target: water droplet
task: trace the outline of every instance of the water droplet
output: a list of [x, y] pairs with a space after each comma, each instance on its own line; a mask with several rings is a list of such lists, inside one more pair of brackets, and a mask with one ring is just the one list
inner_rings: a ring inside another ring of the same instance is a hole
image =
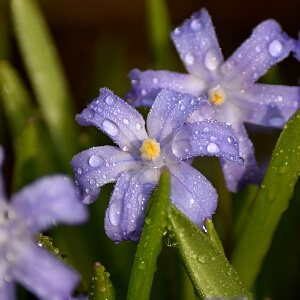
[[282, 97], [284, 96], [278, 96], [278, 102], [282, 102], [284, 98]]
[[82, 168], [78, 168], [77, 171], [78, 174], [82, 174], [83, 170]]
[[105, 100], [107, 105], [111, 106], [115, 104], [116, 100], [115, 99], [112, 95], [108, 95], [106, 98], [106, 100]]
[[199, 133], [198, 129], [197, 131], [196, 129], [194, 132], [195, 135], [198, 135]]
[[264, 189], [265, 188], [265, 184], [261, 184], [261, 188]]
[[129, 124], [129, 120], [125, 118], [126, 119], [123, 119], [124, 124], [128, 125]]
[[180, 27], [177, 27], [174, 31], [175, 36], [176, 35], [180, 35], [181, 34], [181, 30]]
[[260, 46], [256, 46], [255, 49], [257, 53], [261, 52], [261, 47]]
[[269, 53], [274, 57], [280, 57], [282, 55], [284, 46], [279, 40], [274, 40], [269, 44], [268, 49]]
[[236, 142], [236, 138], [233, 136], [228, 136], [227, 138], [227, 142], [230, 144], [232, 144]]
[[252, 74], [252, 79], [256, 81], [259, 77], [259, 73], [255, 72]]
[[199, 262], [204, 264], [205, 262], [206, 264], [206, 260], [205, 256], [201, 255], [200, 254], [197, 258]]
[[157, 77], [153, 77], [152, 81], [153, 83], [154, 84], [158, 84], [159, 81]]
[[120, 221], [119, 217], [120, 213], [119, 210], [119, 206], [117, 202], [112, 202], [114, 203], [111, 203], [108, 211], [108, 215], [110, 223], [114, 226], [118, 226], [118, 225]]
[[143, 127], [142, 126], [140, 123], [135, 123], [137, 124], [135, 125], [137, 130], [139, 130]]
[[141, 91], [141, 95], [145, 96], [147, 94], [147, 90], [146, 89], [142, 89]]
[[204, 127], [203, 130], [203, 132], [209, 132], [211, 130], [207, 127]]
[[237, 162], [241, 165], [245, 164], [244, 163], [244, 158], [242, 157], [237, 157]]
[[89, 181], [90, 185], [95, 185], [96, 184], [96, 180], [93, 178], [92, 177]]
[[102, 123], [103, 129], [103, 130], [108, 134], [112, 136], [116, 136], [118, 134], [119, 130], [117, 125], [111, 121], [108, 120], [104, 120], [103, 125]]
[[91, 155], [88, 162], [91, 167], [96, 167], [100, 166], [103, 162], [104, 160], [102, 156], [98, 155]]
[[214, 143], [210, 143], [209, 145], [208, 143], [207, 150], [208, 152], [212, 154], [215, 154], [220, 152], [220, 149], [218, 145]]
[[198, 19], [196, 19], [192, 21], [190, 25], [192, 30], [196, 31], [200, 31], [203, 27], [203, 26], [202, 22]]
[[285, 120], [281, 117], [274, 117], [269, 120], [270, 125], [275, 126], [282, 126], [285, 122]]
[[181, 111], [184, 111], [186, 107], [184, 106], [186, 105], [181, 105], [180, 108]]
[[93, 109], [89, 108], [85, 108], [82, 112], [82, 116], [86, 119], [92, 119], [94, 117], [95, 113], [95, 111]]
[[230, 275], [229, 276], [233, 274], [233, 270], [230, 268], [228, 268], [226, 273], [228, 274], [226, 275]]
[[211, 142], [215, 142], [219, 139], [217, 137], [213, 136], [211, 136], [210, 139]]
[[145, 223], [149, 225], [151, 224], [151, 218], [147, 217], [145, 219]]
[[289, 171], [290, 167], [288, 162], [285, 162], [281, 164], [280, 165], [278, 169], [278, 172], [276, 172], [280, 175], [281, 175]]
[[141, 271], [146, 269], [146, 264], [141, 258], [138, 264], [138, 269], [141, 270]]
[[204, 61], [204, 63], [207, 68], [208, 69], [212, 71], [216, 70], [217, 66], [218, 68], [219, 61], [218, 61], [216, 56], [212, 51], [208, 51], [205, 56]]
[[189, 52], [185, 55], [184, 59], [185, 61], [188, 65], [192, 65], [194, 62], [194, 55], [190, 52]]

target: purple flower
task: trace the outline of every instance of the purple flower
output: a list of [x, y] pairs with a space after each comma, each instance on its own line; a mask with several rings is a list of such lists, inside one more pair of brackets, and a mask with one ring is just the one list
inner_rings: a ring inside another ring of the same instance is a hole
[[77, 116], [77, 120], [82, 126], [94, 125], [109, 135], [120, 148], [113, 146], [103, 146], [91, 148], [78, 154], [72, 159], [71, 164], [74, 170], [76, 182], [80, 196], [85, 203], [90, 203], [98, 197], [101, 186], [107, 183], [116, 181], [116, 185], [110, 200], [105, 219], [105, 227], [107, 235], [117, 243], [123, 240], [129, 240], [138, 241], [143, 225], [144, 215], [149, 195], [159, 179], [161, 168], [165, 166], [169, 169], [171, 176], [171, 201], [196, 224], [202, 229], [204, 217], [211, 217], [217, 206], [217, 193], [209, 181], [200, 173], [186, 162], [187, 158], [199, 155], [207, 155], [222, 156], [231, 161], [242, 162], [238, 156], [238, 148], [232, 128], [228, 125], [212, 121], [207, 121], [190, 124], [184, 124], [187, 119], [197, 107], [205, 105], [207, 100], [202, 97], [198, 98], [190, 94], [182, 94], [165, 88], [158, 94], [146, 121], [147, 132], [143, 117], [131, 106], [107, 89], [101, 89], [100, 94], [81, 114]]
[[249, 182], [259, 183], [262, 176], [256, 162], [252, 143], [248, 137], [244, 126], [244, 122], [273, 127], [281, 128], [296, 110], [299, 106], [299, 87], [280, 86], [254, 83], [274, 64], [280, 61], [289, 55], [290, 51], [294, 49], [294, 41], [281, 32], [280, 25], [273, 20], [268, 20], [258, 25], [254, 30], [251, 36], [224, 62], [223, 58], [210, 17], [204, 8], [199, 12], [195, 13], [179, 27], [174, 30], [171, 34], [174, 43], [189, 74], [183, 74], [167, 71], [154, 71], [150, 70], [143, 72], [136, 69], [131, 71], [129, 75], [132, 81], [132, 89], [127, 96], [129, 102], [136, 106], [151, 106], [158, 92], [163, 88], [167, 87], [183, 93], [191, 93], [196, 96], [205, 93], [210, 101], [210, 104], [193, 114], [189, 122], [211, 119], [232, 124], [238, 139], [241, 156], [246, 160], [243, 167], [226, 160], [222, 157], [220, 159], [228, 188], [235, 192]]
[[300, 31], [298, 34], [298, 40], [295, 41], [295, 49], [294, 51], [296, 59], [300, 61]]
[[[65, 300], [75, 287], [79, 278], [78, 274], [51, 254], [38, 246], [35, 241], [35, 235], [41, 231], [50, 228], [57, 222], [63, 222], [67, 224], [75, 224], [83, 222], [87, 219], [87, 212], [85, 207], [80, 203], [76, 197], [75, 188], [70, 180], [61, 175], [45, 177], [34, 182], [13, 195], [10, 202], [6, 202], [1, 174], [0, 176], [0, 299], [7, 299], [11, 300], [16, 299], [15, 292], [15, 282], [19, 283], [25, 287], [38, 297], [43, 299], [60, 300]], [[3, 151], [0, 146], [0, 168], [3, 161]]]

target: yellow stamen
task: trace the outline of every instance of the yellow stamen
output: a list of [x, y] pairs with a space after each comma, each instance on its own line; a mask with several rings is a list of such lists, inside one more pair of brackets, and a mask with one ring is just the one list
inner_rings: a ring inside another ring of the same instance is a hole
[[226, 96], [222, 89], [221, 90], [220, 86], [216, 86], [216, 87], [210, 90], [209, 93], [209, 99], [213, 105], [219, 106], [223, 104], [225, 97]]
[[159, 156], [160, 152], [160, 144], [154, 139], [147, 138], [149, 139], [145, 139], [140, 149], [142, 158], [148, 160], [152, 160]]

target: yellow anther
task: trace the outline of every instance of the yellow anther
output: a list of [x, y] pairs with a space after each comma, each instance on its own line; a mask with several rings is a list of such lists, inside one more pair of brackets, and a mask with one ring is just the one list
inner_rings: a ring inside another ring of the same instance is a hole
[[145, 139], [140, 149], [142, 158], [148, 160], [152, 160], [158, 157], [160, 153], [160, 144], [154, 139], [147, 138], [149, 139]]
[[209, 93], [209, 99], [211, 103], [217, 106], [218, 106], [222, 105], [226, 96], [222, 89], [221, 90], [220, 86], [216, 86], [216, 87], [210, 90]]

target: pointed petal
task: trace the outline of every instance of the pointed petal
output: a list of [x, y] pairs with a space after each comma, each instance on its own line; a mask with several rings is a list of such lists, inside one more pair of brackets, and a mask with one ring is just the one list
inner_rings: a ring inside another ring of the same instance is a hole
[[147, 134], [144, 126], [145, 122], [142, 116], [131, 106], [123, 100], [105, 88], [100, 90], [99, 96], [88, 105], [88, 108], [84, 109], [82, 113], [76, 116], [76, 120], [83, 126], [93, 125], [100, 129], [113, 139], [123, 150], [138, 151], [141, 145], [141, 140], [147, 139]]
[[223, 65], [221, 69], [223, 74], [222, 84], [226, 85], [232, 89], [237, 88], [245, 88], [254, 82], [264, 74], [265, 74], [270, 67], [287, 57], [292, 49], [294, 48], [294, 42], [286, 34], [282, 32], [280, 25], [275, 20], [267, 20], [258, 25], [254, 30], [250, 38], [245, 41]]
[[145, 166], [139, 168], [135, 171], [122, 173], [116, 184], [106, 213], [105, 222], [105, 229], [108, 236], [111, 239], [116, 243], [126, 240], [138, 241], [143, 227], [145, 211], [150, 193], [157, 183], [158, 177], [158, 171], [159, 170]]
[[177, 158], [182, 159], [194, 156], [222, 156], [231, 161], [239, 164], [243, 164], [243, 160], [239, 156], [239, 148], [235, 134], [235, 133], [231, 126], [214, 121], [205, 121], [197, 123], [186, 124], [178, 130], [174, 137], [172, 147], [173, 152]]
[[187, 20], [179, 27], [174, 30], [171, 34], [171, 36], [176, 47], [185, 66], [189, 73], [206, 81], [211, 82], [216, 79], [218, 68], [223, 62], [223, 57], [218, 43], [213, 25], [210, 17], [205, 9], [203, 9], [198, 12], [194, 13], [189, 20]]
[[245, 93], [236, 93], [232, 95], [232, 99], [246, 107], [247, 111], [244, 117], [245, 122], [274, 127], [281, 128], [296, 111], [299, 107], [300, 97], [300, 88], [298, 87], [273, 85], [259, 84], [254, 84], [243, 92]]
[[38, 297], [47, 300], [53, 299], [62, 300], [67, 299], [74, 289], [79, 279], [78, 274], [73, 270], [62, 262], [41, 248], [34, 244], [15, 241], [13, 247], [18, 255], [18, 259], [12, 269], [12, 277]]
[[198, 98], [190, 94], [185, 94], [179, 93], [169, 89], [163, 89], [156, 98], [152, 108], [149, 113], [147, 119], [147, 129], [150, 137], [155, 139], [161, 143], [172, 133], [178, 128], [182, 126], [183, 124], [194, 111], [201, 105], [205, 105], [209, 103], [207, 99], [203, 97]]
[[15, 283], [10, 281], [8, 281], [4, 278], [1, 278], [0, 289], [0, 299], [6, 300], [4, 299], [10, 300], [14, 300], [18, 298], [16, 298], [15, 287]]
[[204, 225], [204, 219], [208, 217], [211, 218], [214, 213], [217, 206], [217, 202], [218, 196], [216, 191], [210, 182], [198, 171], [186, 163], [182, 162], [181, 163], [168, 166], [171, 176], [171, 200], [174, 205], [189, 218], [200, 228], [202, 229]]
[[240, 190], [246, 186], [244, 185], [251, 183], [260, 184], [262, 178], [262, 174], [257, 164], [254, 154], [254, 148], [252, 143], [248, 136], [244, 126], [241, 124], [235, 126], [235, 132], [238, 139], [239, 149], [240, 156], [244, 159], [244, 165], [242, 166], [231, 162], [227, 160], [220, 156], [220, 161], [226, 182], [227, 188], [232, 192], [236, 192]]
[[166, 71], [156, 71], [148, 70], [143, 72], [137, 69], [133, 69], [129, 74], [131, 81], [132, 85], [132, 89], [126, 96], [127, 101], [131, 104], [136, 107], [141, 106], [151, 107], [157, 95], [161, 90], [163, 88], [169, 88], [175, 91], [185, 93], [190, 93], [197, 96], [204, 92], [205, 88], [205, 82], [201, 79], [189, 74], [182, 74], [174, 72]]
[[129, 152], [120, 150], [119, 148], [112, 146], [102, 146], [98, 147], [94, 147], [81, 152], [73, 157], [71, 164], [74, 171], [78, 194], [85, 204], [91, 203], [98, 198], [101, 186], [107, 183], [115, 181], [120, 174], [125, 171], [137, 168], [141, 162], [141, 158]]
[[72, 181], [62, 175], [56, 175], [52, 176], [48, 176], [38, 180], [25, 187], [12, 196], [12, 204], [17, 215], [24, 220], [24, 222], [32, 234], [52, 227], [55, 223], [60, 222], [68, 224], [77, 224], [86, 221], [88, 216], [86, 207], [80, 203], [75, 194], [75, 188]]

